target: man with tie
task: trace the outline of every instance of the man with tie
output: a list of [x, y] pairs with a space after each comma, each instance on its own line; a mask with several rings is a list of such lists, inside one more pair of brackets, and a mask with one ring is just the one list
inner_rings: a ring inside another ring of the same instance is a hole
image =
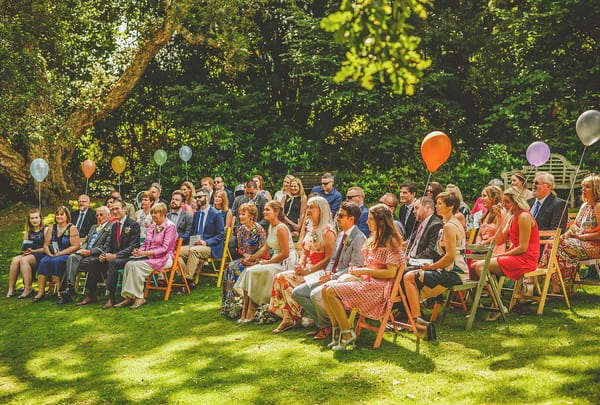
[[[69, 256], [66, 263], [66, 270], [62, 281], [61, 290], [61, 295], [57, 304], [65, 304], [72, 301], [72, 297], [75, 293], [74, 286], [77, 274], [81, 271], [88, 271], [93, 264], [91, 263], [99, 261], [99, 256], [104, 253], [103, 249], [110, 232], [110, 224], [108, 221], [110, 217], [110, 210], [105, 206], [101, 206], [95, 211], [97, 219], [97, 224], [90, 229], [85, 246]], [[76, 305], [85, 305], [92, 301], [87, 297]]]
[[553, 193], [554, 183], [554, 176], [546, 172], [537, 172], [532, 183], [532, 191], [535, 197], [528, 200], [531, 209], [531, 213], [537, 222], [539, 230], [553, 230], [559, 227], [564, 231], [566, 228], [568, 214], [566, 210], [566, 202]]
[[441, 257], [437, 251], [436, 247], [440, 230], [444, 227], [442, 223], [435, 213], [435, 206], [433, 200], [428, 197], [420, 197], [414, 201], [414, 215], [418, 225], [415, 232], [409, 238], [407, 246], [409, 258], [438, 260]]
[[126, 203], [121, 199], [115, 199], [111, 205], [110, 209], [112, 216], [117, 219], [111, 224], [110, 232], [98, 261], [90, 263], [90, 268], [88, 272], [87, 289], [87, 302], [92, 302], [95, 298], [97, 285], [101, 271], [107, 270], [106, 288], [108, 292], [108, 299], [102, 308], [107, 309], [113, 307], [116, 303], [115, 296], [117, 285], [118, 270], [123, 269], [127, 261], [129, 260], [134, 249], [139, 248], [140, 244], [140, 228], [139, 224], [126, 215]]
[[191, 214], [182, 209], [183, 202], [185, 198], [183, 192], [179, 190], [175, 190], [172, 195], [170, 206], [170, 210], [167, 214], [167, 218], [176, 225], [178, 237], [183, 239], [183, 244], [187, 244], [191, 233], [193, 218]]
[[405, 181], [400, 186], [400, 201], [403, 204], [400, 209], [399, 218], [405, 230], [406, 237], [411, 236], [416, 230], [416, 220], [414, 212], [414, 205], [417, 192], [417, 185], [411, 181]]
[[96, 223], [96, 214], [94, 210], [90, 208], [90, 200], [89, 196], [83, 194], [78, 197], [78, 207], [79, 209], [74, 212], [73, 211], [72, 222], [76, 227], [79, 231], [79, 234], [82, 235], [87, 236], [91, 227]]
[[356, 225], [361, 215], [361, 209], [355, 202], [344, 201], [341, 206], [336, 216], [336, 220], [341, 230], [337, 237], [334, 253], [321, 278], [318, 285], [310, 286], [306, 283], [300, 285], [293, 290], [292, 295], [304, 309], [307, 317], [312, 318], [319, 329], [314, 335], [316, 339], [325, 339], [331, 335], [331, 324], [322, 300], [321, 291], [324, 284], [328, 282], [336, 282], [341, 275], [346, 273], [350, 267], [359, 267], [364, 265], [364, 257], [362, 250], [366, 237]]
[[180, 252], [179, 263], [185, 274], [191, 289], [195, 286], [193, 279], [195, 273], [200, 263], [205, 263], [209, 257], [219, 258], [223, 255], [224, 229], [224, 225], [223, 218], [219, 211], [210, 206], [208, 201], [209, 195], [209, 189], [203, 188], [196, 192], [195, 199], [198, 208], [193, 217], [192, 228], [189, 246], [183, 246]]

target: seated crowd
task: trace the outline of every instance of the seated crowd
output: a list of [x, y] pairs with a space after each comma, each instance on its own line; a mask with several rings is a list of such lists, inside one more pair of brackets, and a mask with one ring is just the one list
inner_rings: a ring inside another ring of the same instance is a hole
[[[293, 327], [315, 325], [314, 339], [331, 339], [328, 348], [343, 350], [356, 339], [346, 311], [355, 309], [368, 318], [379, 319], [389, 308], [393, 281], [399, 271], [410, 315], [419, 335], [435, 340], [434, 325], [421, 317], [421, 304], [429, 296], [439, 300], [446, 289], [482, 275], [485, 263], [465, 260], [466, 243], [473, 229], [476, 244], [495, 244], [489, 272], [515, 280], [549, 261], [550, 249], [540, 250], [540, 230], [562, 229], [557, 256], [562, 277], [569, 285], [576, 278], [579, 261], [600, 258], [600, 176], [588, 175], [582, 182], [582, 205], [574, 221], [567, 226], [566, 202], [554, 194], [554, 176], [543, 171], [536, 174], [529, 191], [524, 174], [516, 172], [504, 191], [496, 178], [484, 189], [472, 210], [464, 201], [458, 185], [430, 182], [420, 198], [416, 184], [408, 180], [399, 186], [400, 202], [394, 193], [383, 193], [376, 204], [367, 209], [363, 189], [349, 186], [344, 196], [334, 188], [334, 176], [327, 172], [307, 196], [301, 180], [288, 174], [274, 197], [264, 188], [264, 178], [258, 174], [236, 188], [237, 196], [225, 186], [223, 176], [201, 178], [198, 190], [189, 180], [171, 194], [170, 204], [161, 196], [162, 188], [157, 182], [139, 195], [138, 211], [114, 190], [102, 206], [93, 211], [88, 195], [80, 195], [73, 216], [66, 206], [57, 207], [52, 225], [46, 226], [39, 209], [28, 212], [21, 253], [11, 260], [7, 297], [32, 298], [35, 303], [44, 299], [48, 280], [56, 288], [59, 305], [73, 301], [78, 273], [86, 272], [85, 297], [75, 305], [84, 306], [96, 301], [99, 281], [104, 280], [107, 298], [102, 308], [123, 307], [138, 308], [146, 303], [143, 289], [151, 272], [174, 266], [176, 241], [182, 239], [178, 265], [190, 288], [195, 288], [194, 278], [210, 258], [232, 257], [224, 273], [221, 313], [245, 325], [266, 313], [281, 319], [272, 333], [281, 333]], [[22, 274], [24, 289], [15, 289], [18, 274]], [[226, 229], [232, 228], [229, 246], [224, 246]], [[552, 292], [560, 292], [559, 280], [553, 280]], [[35, 273], [39, 284], [37, 294], [32, 285]], [[408, 265], [412, 259], [421, 260], [417, 266]], [[500, 312], [493, 312], [489, 319], [496, 319]]]

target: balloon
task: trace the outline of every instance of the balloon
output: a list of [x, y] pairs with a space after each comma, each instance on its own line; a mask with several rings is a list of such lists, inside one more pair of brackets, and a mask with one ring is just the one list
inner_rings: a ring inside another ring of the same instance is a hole
[[154, 160], [158, 166], [161, 166], [166, 162], [167, 158], [167, 154], [163, 149], [159, 149], [155, 151], [153, 156], [154, 158]]
[[186, 146], [182, 146], [179, 150], [179, 155], [181, 159], [185, 162], [187, 162], [191, 159], [192, 155], [192, 150], [190, 147]]
[[537, 167], [542, 165], [547, 162], [550, 156], [550, 148], [546, 143], [539, 141], [531, 143], [526, 151], [526, 156], [529, 163], [533, 166]]
[[117, 174], [121, 174], [125, 169], [126, 165], [126, 160], [121, 156], [117, 156], [112, 159], [112, 160], [111, 164], [113, 169]]
[[592, 145], [600, 139], [600, 112], [596, 110], [588, 110], [581, 114], [578, 118], [576, 122], [576, 131], [578, 136], [584, 145], [588, 146]]
[[96, 165], [94, 161], [88, 159], [83, 162], [81, 168], [83, 173], [87, 180], [88, 179], [94, 174], [94, 173], [96, 169]]
[[30, 165], [30, 172], [32, 176], [36, 181], [41, 182], [47, 177], [49, 171], [49, 167], [47, 161], [41, 158], [37, 158], [32, 161]]
[[423, 139], [421, 147], [421, 153], [424, 161], [429, 171], [432, 173], [448, 160], [452, 149], [452, 145], [450, 139], [445, 133], [438, 131], [434, 131], [430, 133]]

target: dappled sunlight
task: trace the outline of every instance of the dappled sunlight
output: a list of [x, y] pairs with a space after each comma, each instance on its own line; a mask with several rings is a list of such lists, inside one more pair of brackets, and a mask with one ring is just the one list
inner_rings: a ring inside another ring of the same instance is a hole
[[27, 388], [27, 384], [24, 383], [14, 376], [10, 375], [8, 367], [0, 366], [0, 392], [2, 393], [0, 397], [1, 398], [6, 395], [13, 395], [23, 391]]
[[60, 347], [49, 345], [33, 353], [30, 360], [26, 363], [26, 369], [34, 376], [39, 379], [51, 378], [52, 380], [61, 382], [76, 381], [89, 376], [89, 372], [77, 370], [85, 369], [85, 363], [84, 354], [79, 346], [73, 344], [69, 344]]

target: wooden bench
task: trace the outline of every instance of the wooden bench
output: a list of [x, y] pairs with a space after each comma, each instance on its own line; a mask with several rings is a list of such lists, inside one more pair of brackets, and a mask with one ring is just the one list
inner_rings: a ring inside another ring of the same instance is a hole
[[[524, 173], [529, 182], [533, 181], [534, 173], [542, 171], [551, 173], [555, 179], [555, 189], [560, 190], [569, 190], [574, 181], [574, 190], [581, 187], [581, 180], [590, 173], [588, 170], [580, 170], [577, 174], [577, 167], [571, 164], [563, 155], [557, 154], [551, 154], [549, 160], [545, 164], [538, 167], [528, 166], [523, 166], [521, 171]], [[501, 176], [505, 184], [510, 184], [510, 177], [518, 170], [503, 172]], [[575, 204], [575, 191], [570, 196], [569, 203], [572, 208]]]
[[[321, 181], [322, 175], [327, 172], [298, 172], [293, 174], [293, 176], [299, 178], [302, 183], [306, 193], [308, 194], [312, 188], [316, 187], [321, 185]], [[328, 172], [335, 176], [337, 173], [337, 171], [332, 171]]]

